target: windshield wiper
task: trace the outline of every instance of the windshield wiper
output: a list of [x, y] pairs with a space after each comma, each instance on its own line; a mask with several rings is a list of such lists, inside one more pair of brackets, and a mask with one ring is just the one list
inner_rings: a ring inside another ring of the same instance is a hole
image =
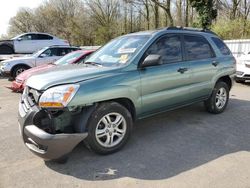
[[92, 62], [84, 62], [84, 64], [88, 64], [101, 67], [104, 66], [100, 63]]

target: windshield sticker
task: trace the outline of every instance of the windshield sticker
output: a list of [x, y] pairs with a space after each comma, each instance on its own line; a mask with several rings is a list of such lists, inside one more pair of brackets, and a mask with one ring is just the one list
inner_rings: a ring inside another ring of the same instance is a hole
[[136, 50], [136, 48], [121, 48], [119, 49], [118, 50], [118, 54], [125, 54], [134, 53]]
[[123, 54], [125, 55], [121, 55], [120, 58], [120, 63], [126, 63], [128, 60], [128, 54]]

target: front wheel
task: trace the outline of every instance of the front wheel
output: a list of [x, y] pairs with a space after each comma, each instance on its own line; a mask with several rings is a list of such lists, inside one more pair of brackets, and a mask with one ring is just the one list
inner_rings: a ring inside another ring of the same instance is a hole
[[224, 82], [220, 81], [221, 82], [217, 82], [209, 99], [204, 102], [205, 107], [208, 112], [216, 114], [222, 113], [225, 109], [228, 103], [229, 97], [229, 89], [228, 85]]
[[86, 144], [90, 147], [90, 149], [97, 153], [102, 154], [108, 154], [116, 152], [124, 146], [128, 139], [131, 131], [133, 122], [132, 121], [132, 117], [129, 111], [124, 107], [118, 103], [114, 102], [104, 103], [100, 104], [97, 108], [92, 114], [88, 122], [88, 136], [86, 140]]
[[12, 73], [13, 78], [15, 78], [20, 74], [29, 68], [26, 66], [21, 66], [23, 65], [15, 67]]

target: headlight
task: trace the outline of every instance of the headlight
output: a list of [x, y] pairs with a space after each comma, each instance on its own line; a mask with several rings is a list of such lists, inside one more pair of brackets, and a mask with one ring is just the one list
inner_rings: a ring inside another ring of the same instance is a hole
[[3, 62], [2, 65], [5, 66], [9, 66], [11, 64], [8, 62]]
[[43, 108], [62, 108], [67, 106], [68, 104], [72, 99], [76, 93], [80, 86], [77, 84], [70, 84], [68, 85], [56, 86], [45, 91], [40, 98], [39, 102], [39, 106]]

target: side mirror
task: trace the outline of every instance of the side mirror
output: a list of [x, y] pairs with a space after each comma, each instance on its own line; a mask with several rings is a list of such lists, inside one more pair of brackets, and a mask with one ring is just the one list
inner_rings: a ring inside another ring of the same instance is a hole
[[22, 41], [22, 38], [17, 38], [17, 41]]
[[40, 54], [40, 56], [38, 57], [43, 58], [48, 56], [45, 54]]
[[157, 54], [150, 54], [152, 55], [148, 55], [145, 59], [141, 65], [142, 69], [143, 68], [151, 66], [155, 66], [161, 64], [161, 56]]

